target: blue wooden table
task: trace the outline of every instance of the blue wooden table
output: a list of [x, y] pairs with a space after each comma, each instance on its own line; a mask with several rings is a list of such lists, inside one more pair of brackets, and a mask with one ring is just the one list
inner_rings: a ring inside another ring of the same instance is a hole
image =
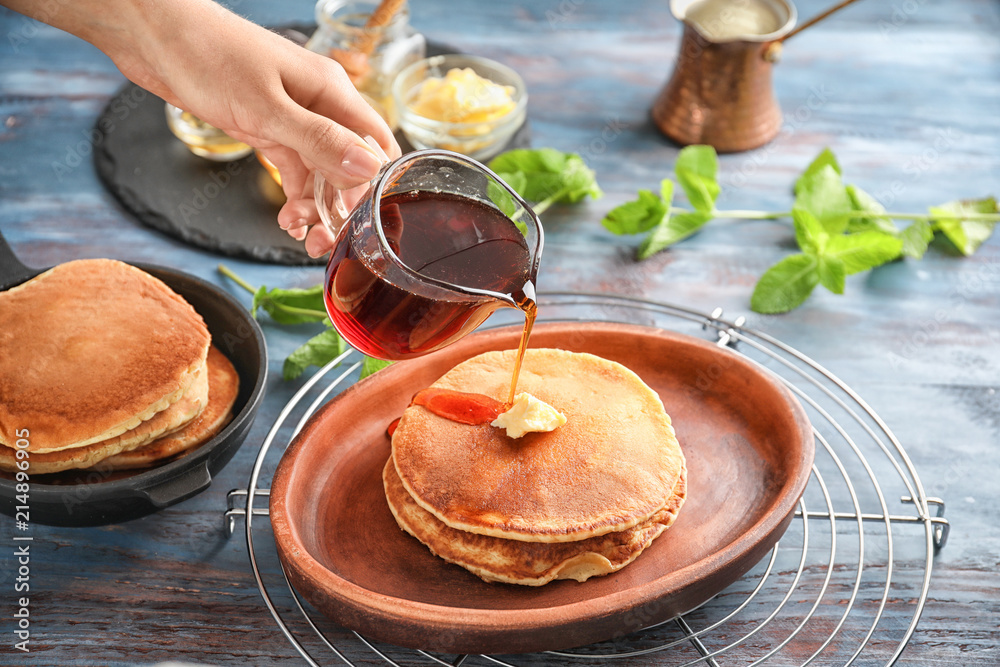
[[[678, 149], [656, 133], [647, 111], [672, 67], [681, 33], [664, 0], [629, 3], [573, 0], [473, 3], [421, 0], [413, 4], [413, 24], [432, 39], [511, 64], [527, 81], [534, 144], [579, 152], [596, 170], [606, 196], [600, 201], [553, 209], [544, 217], [547, 237], [540, 289], [609, 292], [669, 301], [707, 312], [718, 306], [814, 358], [849, 384], [879, 413], [907, 450], [930, 495], [945, 499], [952, 528], [948, 545], [936, 555], [926, 607], [900, 665], [1000, 665], [1000, 234], [967, 259], [936, 243], [922, 261], [900, 261], [849, 279], [843, 297], [819, 290], [803, 307], [782, 316], [758, 316], [749, 311], [749, 296], [760, 273], [794, 248], [791, 230], [784, 222], [714, 223], [695, 237], [642, 263], [634, 261], [636, 239], [612, 236], [598, 223], [607, 210], [670, 174]], [[787, 121], [779, 138], [761, 150], [721, 157], [722, 208], [787, 210], [795, 177], [825, 145], [835, 149], [848, 180], [876, 195], [894, 210], [917, 211], [953, 199], [1000, 194], [1000, 5], [992, 0], [949, 1], [861, 2], [788, 42], [774, 81]], [[170, 659], [221, 665], [298, 664], [298, 655], [279, 632], [261, 600], [249, 569], [245, 543], [222, 532], [227, 490], [246, 485], [259, 442], [300, 382], [283, 383], [280, 362], [302, 340], [305, 331], [263, 323], [272, 360], [266, 400], [248, 441], [207, 492], [153, 516], [121, 525], [82, 529], [33, 527], [31, 571], [31, 654], [14, 653], [13, 522], [0, 516], [0, 665], [87, 665], [149, 664]], [[249, 304], [248, 296], [215, 272], [221, 260], [256, 285], [311, 285], [321, 280], [321, 269], [284, 267], [225, 259], [188, 247], [135, 223], [98, 183], [86, 146], [94, 120], [124, 79], [106, 57], [80, 40], [0, 9], [0, 230], [26, 264], [39, 267], [90, 256], [175, 266], [224, 287]], [[311, 2], [230, 2], [250, 19], [268, 25], [311, 21]], [[685, 654], [667, 651], [628, 660], [624, 664], [677, 665]], [[581, 664], [569, 659], [535, 656], [517, 664]], [[799, 15], [808, 18], [827, 3], [802, 0]], [[899, 553], [902, 570], [921, 563], [919, 541], [915, 557]], [[397, 651], [400, 664], [431, 664]], [[886, 623], [906, 624], [890, 611]]]

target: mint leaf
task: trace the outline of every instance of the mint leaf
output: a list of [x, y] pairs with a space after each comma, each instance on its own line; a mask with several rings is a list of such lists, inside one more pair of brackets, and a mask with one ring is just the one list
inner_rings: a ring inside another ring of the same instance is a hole
[[830, 291], [836, 294], [843, 294], [845, 284], [846, 272], [844, 262], [835, 257], [825, 256], [820, 256], [817, 267], [819, 282]]
[[365, 356], [363, 362], [360, 375], [360, 379], [364, 379], [369, 376], [385, 368], [394, 363], [393, 361], [383, 360], [367, 356]]
[[797, 195], [802, 185], [803, 181], [809, 179], [824, 167], [828, 166], [832, 168], [838, 175], [842, 174], [842, 170], [833, 152], [827, 147], [813, 160], [796, 182], [794, 186], [794, 191]]
[[792, 214], [797, 244], [804, 253], [817, 255], [823, 253], [829, 240], [829, 236], [815, 217], [807, 210], [793, 207]]
[[308, 366], [313, 365], [322, 367], [334, 359], [346, 350], [346, 344], [334, 328], [330, 327], [321, 333], [311, 338], [291, 353], [284, 363], [283, 368], [283, 377], [286, 381], [294, 379], [300, 376]]
[[660, 197], [667, 207], [669, 208], [672, 203], [674, 190], [674, 182], [669, 179], [662, 179], [660, 187]]
[[505, 152], [492, 159], [488, 164], [489, 168], [497, 173], [530, 172], [558, 173], [565, 163], [566, 155], [555, 149], [549, 148], [541, 148], [539, 149], [516, 149]]
[[804, 208], [814, 215], [828, 233], [837, 234], [844, 231], [853, 208], [851, 200], [838, 172], [829, 164], [825, 164], [812, 173], [804, 175], [798, 180], [794, 208]]
[[898, 234], [902, 244], [902, 255], [916, 259], [921, 259], [925, 253], [934, 234], [932, 225], [926, 220], [916, 220]]
[[[525, 237], [528, 233], [527, 225], [520, 219], [524, 213], [522, 205], [510, 191], [490, 179], [487, 188], [487, 195], [490, 200], [506, 217], [510, 218], [515, 225]], [[521, 182], [525, 179], [522, 174], [513, 174], [512, 176], [519, 177]], [[512, 184], [508, 184], [516, 191], [517, 188]]]
[[675, 173], [680, 184], [692, 206], [698, 211], [704, 213], [711, 213], [715, 207], [715, 202], [720, 192], [720, 187], [717, 181], [718, 164], [716, 151], [713, 147], [705, 145], [696, 145], [683, 148], [679, 153], [675, 166]]
[[997, 222], [989, 221], [962, 219], [969, 213], [985, 214], [998, 212], [997, 201], [993, 196], [985, 199], [954, 201], [935, 207], [930, 207], [929, 211], [937, 226], [962, 254], [967, 256], [972, 254], [990, 237]]
[[594, 199], [598, 199], [604, 195], [597, 183], [595, 172], [589, 168], [580, 156], [571, 154], [567, 159], [564, 169], [563, 178], [566, 184], [563, 193], [557, 201], [564, 203], [575, 203], [588, 196]]
[[320, 322], [327, 318], [323, 293], [323, 285], [318, 285], [305, 289], [294, 288], [286, 289], [278, 288], [268, 289], [264, 286], [259, 287], [254, 294], [251, 310], [251, 315], [256, 318], [258, 309], [262, 309], [269, 314], [274, 321], [283, 324], [296, 324]]
[[661, 197], [647, 190], [639, 190], [638, 199], [621, 205], [609, 212], [601, 222], [611, 232], [617, 234], [631, 234], [649, 230], [653, 230], [641, 243], [638, 250], [638, 259], [645, 259], [694, 233], [712, 218], [711, 213], [695, 211], [684, 212], [671, 216], [670, 205], [672, 201], [674, 185], [670, 179], [664, 179], [661, 183]]
[[668, 179], [664, 179], [661, 183], [661, 196], [659, 200], [660, 206], [655, 210], [661, 214], [652, 232], [643, 240], [638, 249], [638, 258], [642, 260], [651, 256], [680, 240], [689, 236], [711, 219], [711, 215], [698, 212], [684, 212], [671, 217], [670, 208], [673, 195], [674, 183]]
[[637, 199], [620, 205], [611, 210], [601, 221], [603, 226], [611, 232], [618, 235], [641, 233], [653, 228], [666, 216], [668, 204], [664, 204], [662, 199], [649, 190], [639, 190]]
[[848, 232], [875, 230], [891, 234], [897, 234], [898, 230], [890, 218], [885, 215], [885, 209], [873, 196], [853, 185], [847, 185], [846, 189], [854, 211], [872, 214], [866, 217], [853, 217], [848, 221], [847, 228]]
[[588, 196], [596, 199], [604, 195], [597, 184], [595, 174], [578, 154], [562, 152], [552, 148], [516, 149], [501, 154], [491, 160], [488, 166], [525, 199], [533, 202], [576, 203]]
[[846, 273], [850, 275], [873, 268], [899, 257], [902, 250], [902, 241], [894, 236], [875, 231], [867, 231], [853, 234], [834, 236], [830, 238], [825, 251], [826, 256], [836, 258], [843, 262]]
[[504, 179], [511, 188], [512, 189], [519, 194], [527, 189], [527, 175], [523, 172], [512, 172], [507, 174], [507, 178]]
[[787, 312], [799, 306], [806, 300], [820, 280], [818, 268], [819, 261], [813, 256], [802, 254], [796, 254], [785, 258], [767, 270], [760, 278], [754, 290], [751, 300], [751, 307], [755, 312], [767, 314]]
[[712, 218], [711, 214], [696, 211], [678, 213], [671, 216], [665, 216], [663, 220], [650, 234], [643, 242], [638, 249], [639, 260], [646, 259], [673, 244], [693, 234], [706, 224]]

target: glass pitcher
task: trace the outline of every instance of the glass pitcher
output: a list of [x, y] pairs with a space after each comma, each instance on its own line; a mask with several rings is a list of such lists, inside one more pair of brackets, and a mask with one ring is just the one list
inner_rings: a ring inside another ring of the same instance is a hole
[[393, 360], [413, 358], [441, 348], [468, 334], [500, 307], [525, 308], [534, 304], [534, 285], [543, 245], [543, 229], [530, 206], [492, 171], [471, 158], [447, 150], [429, 149], [411, 153], [385, 165], [350, 213], [344, 204], [344, 196], [316, 174], [315, 197], [321, 219], [336, 239], [326, 270], [325, 297], [327, 311], [338, 332], [355, 348], [372, 357]]

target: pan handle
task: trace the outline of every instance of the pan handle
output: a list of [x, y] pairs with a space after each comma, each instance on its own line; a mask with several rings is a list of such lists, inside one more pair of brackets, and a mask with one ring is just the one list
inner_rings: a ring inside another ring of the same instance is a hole
[[157, 509], [162, 509], [193, 496], [209, 487], [212, 477], [207, 460], [201, 462], [196, 466], [183, 474], [163, 484], [157, 485], [153, 488], [141, 492]]
[[5, 289], [21, 282], [35, 274], [36, 272], [23, 264], [17, 257], [14, 252], [0, 232], [0, 290]]

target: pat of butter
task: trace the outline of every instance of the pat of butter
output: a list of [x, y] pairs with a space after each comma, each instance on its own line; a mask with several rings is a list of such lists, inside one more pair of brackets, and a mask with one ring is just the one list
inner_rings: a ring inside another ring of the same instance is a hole
[[529, 432], [550, 432], [565, 424], [567, 419], [564, 415], [548, 404], [525, 392], [516, 396], [513, 404], [510, 409], [500, 415], [490, 424], [495, 427], [506, 428], [508, 437], [519, 438]]
[[[433, 77], [424, 81], [415, 100], [409, 104], [410, 109], [421, 116], [434, 120], [453, 123], [482, 123], [499, 119], [514, 109], [516, 105], [512, 98], [514, 87], [501, 85], [480, 76], [470, 68], [452, 68], [443, 78]], [[487, 126], [482, 133], [490, 131]]]

